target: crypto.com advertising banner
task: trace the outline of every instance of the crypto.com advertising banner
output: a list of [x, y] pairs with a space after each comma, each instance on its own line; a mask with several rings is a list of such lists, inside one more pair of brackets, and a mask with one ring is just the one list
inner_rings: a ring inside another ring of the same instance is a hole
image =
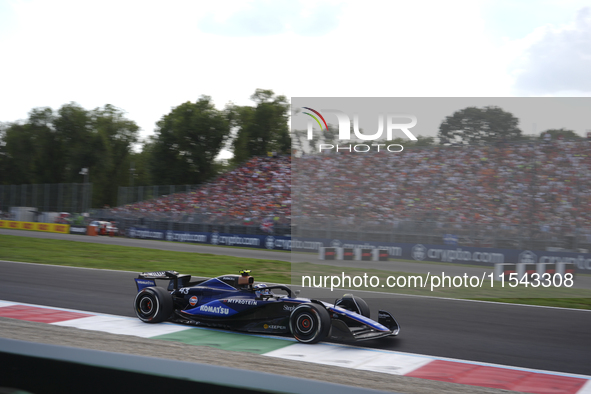
[[[591, 98], [295, 98], [291, 101], [292, 173], [292, 284], [302, 286], [303, 295], [311, 297], [318, 288], [332, 289], [336, 295], [364, 289], [363, 297], [389, 292], [463, 298], [532, 298], [591, 297], [591, 280], [568, 262], [539, 262], [535, 259], [519, 259], [519, 263], [495, 261], [488, 267], [455, 264], [448, 259], [431, 258], [429, 250], [449, 250], [463, 258], [466, 250], [531, 250], [573, 253], [591, 259], [591, 129]], [[396, 243], [431, 245], [429, 249], [413, 251], [415, 257], [423, 253], [425, 258], [394, 260], [374, 245]], [[328, 240], [350, 240], [356, 247], [348, 248], [336, 241], [312, 254], [295, 246]]]

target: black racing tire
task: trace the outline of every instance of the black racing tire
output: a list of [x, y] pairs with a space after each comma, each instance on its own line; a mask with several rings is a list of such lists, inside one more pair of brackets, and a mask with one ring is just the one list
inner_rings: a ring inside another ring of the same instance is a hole
[[307, 303], [299, 305], [291, 314], [289, 322], [290, 330], [295, 339], [302, 343], [313, 344], [321, 341], [329, 335], [331, 326], [331, 321], [329, 313], [323, 306], [312, 303]]
[[368, 305], [362, 298], [355, 296], [351, 294], [346, 294], [340, 299], [335, 302], [335, 306], [338, 306], [344, 309], [355, 312], [364, 316], [370, 319], [370, 309]]
[[142, 321], [148, 323], [158, 323], [166, 320], [171, 317], [173, 310], [173, 302], [171, 294], [163, 288], [157, 287], [148, 287], [141, 290], [136, 296], [134, 302], [134, 309], [137, 317]]

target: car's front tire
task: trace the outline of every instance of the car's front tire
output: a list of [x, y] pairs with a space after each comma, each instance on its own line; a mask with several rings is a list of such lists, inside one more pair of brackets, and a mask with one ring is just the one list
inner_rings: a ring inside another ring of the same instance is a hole
[[331, 320], [328, 311], [321, 305], [310, 303], [298, 305], [291, 314], [289, 323], [291, 332], [295, 339], [303, 343], [313, 344], [321, 341], [329, 335], [331, 326]]
[[172, 296], [165, 289], [157, 287], [148, 287], [141, 290], [136, 296], [134, 302], [134, 307], [136, 315], [141, 321], [148, 323], [158, 323], [166, 320], [173, 314], [173, 303]]

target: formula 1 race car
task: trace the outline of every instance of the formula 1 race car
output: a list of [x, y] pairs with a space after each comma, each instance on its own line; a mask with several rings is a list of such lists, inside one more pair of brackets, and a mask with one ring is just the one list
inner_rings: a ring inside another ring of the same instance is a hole
[[[327, 338], [342, 341], [358, 341], [398, 335], [400, 327], [392, 315], [385, 311], [379, 311], [377, 322], [370, 318], [370, 309], [363, 299], [347, 294], [332, 304], [318, 300], [294, 297], [290, 288], [284, 285], [276, 285], [254, 284], [254, 279], [248, 270], [244, 270], [238, 275], [224, 275], [210, 279], [191, 281], [191, 275], [181, 274], [175, 271], [153, 272], [141, 273], [135, 280], [138, 292], [134, 300], [135, 313], [140, 320], [147, 323], [155, 323], [167, 321], [254, 333], [273, 334], [291, 334], [299, 341], [305, 343], [316, 343]], [[167, 287], [156, 287], [157, 279], [169, 281]], [[276, 290], [287, 294], [275, 294]]]

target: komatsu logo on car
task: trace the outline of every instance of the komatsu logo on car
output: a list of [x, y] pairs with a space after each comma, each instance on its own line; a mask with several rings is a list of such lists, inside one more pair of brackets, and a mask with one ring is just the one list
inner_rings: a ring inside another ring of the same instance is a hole
[[248, 299], [230, 299], [226, 301], [229, 303], [231, 303], [245, 305], [257, 305], [257, 301]]
[[228, 308], [224, 308], [220, 306], [214, 307], [206, 305], [202, 305], [200, 308], [200, 311], [213, 313], [218, 314], [228, 315], [230, 311]]
[[144, 285], [153, 285], [154, 283], [153, 281], [143, 280], [137, 280], [137, 283]]

